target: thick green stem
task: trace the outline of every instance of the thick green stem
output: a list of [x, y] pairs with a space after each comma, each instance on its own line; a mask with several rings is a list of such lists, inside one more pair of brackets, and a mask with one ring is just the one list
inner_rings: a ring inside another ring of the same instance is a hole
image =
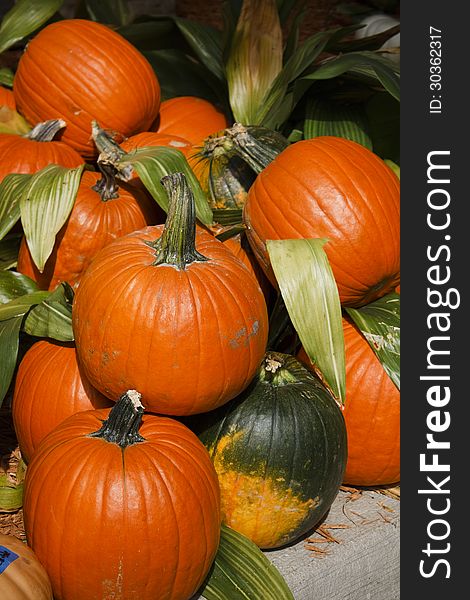
[[285, 354], [274, 352], [267, 352], [261, 366], [259, 377], [260, 381], [270, 383], [276, 387], [296, 382], [298, 379], [291, 369], [293, 357]]
[[102, 176], [92, 188], [95, 192], [99, 193], [102, 201], [106, 201], [120, 197], [118, 191], [119, 187], [116, 182], [116, 170], [110, 165], [102, 164], [98, 163], [98, 167], [100, 170]]
[[96, 121], [92, 121], [92, 137], [97, 148], [100, 153], [98, 160], [101, 166], [106, 165], [114, 168], [116, 176], [125, 181], [129, 181], [133, 174], [133, 167], [129, 165], [123, 166], [120, 164], [122, 160], [127, 154], [111, 136], [104, 130], [100, 127]]
[[34, 141], [43, 142], [48, 142], [52, 141], [58, 132], [62, 129], [66, 127], [66, 122], [61, 119], [54, 119], [39, 123], [28, 133], [24, 137]]
[[173, 266], [179, 270], [184, 270], [186, 266], [194, 262], [207, 261], [205, 257], [197, 251], [195, 246], [196, 230], [196, 222], [194, 197], [183, 173], [173, 173], [162, 178], [161, 182], [169, 197], [169, 203], [167, 217], [162, 236], [152, 245], [156, 250], [156, 258], [153, 264], [158, 266], [163, 264]]
[[119, 399], [110, 412], [107, 420], [104, 421], [102, 427], [97, 431], [88, 435], [88, 437], [100, 438], [108, 442], [116, 444], [123, 448], [146, 440], [138, 433], [144, 411], [144, 407], [141, 402], [141, 394], [135, 390], [128, 390]]

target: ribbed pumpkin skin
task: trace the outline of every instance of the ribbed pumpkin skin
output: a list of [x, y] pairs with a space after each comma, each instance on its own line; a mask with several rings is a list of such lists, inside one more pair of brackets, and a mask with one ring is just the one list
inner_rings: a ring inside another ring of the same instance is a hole
[[157, 146], [162, 146], [174, 148], [182, 152], [186, 157], [192, 149], [192, 144], [187, 140], [179, 136], [170, 134], [154, 132], [150, 131], [148, 132], [142, 132], [126, 139], [120, 145], [125, 152], [130, 152], [133, 150], [148, 146], [150, 147]]
[[172, 134], [177, 135], [189, 141], [194, 145], [198, 144], [208, 136], [213, 133], [228, 126], [228, 123], [224, 114], [208, 101], [201, 98], [190, 96], [182, 96], [163, 101], [161, 104], [159, 114], [154, 128], [159, 133]]
[[[348, 435], [348, 460], [344, 477], [344, 482], [352, 485], [367, 486], [386, 485], [399, 482], [400, 478], [400, 393], [383, 368], [380, 362], [366, 340], [355, 326], [343, 319], [343, 328], [345, 344], [346, 368], [346, 393], [344, 413]], [[308, 366], [309, 361], [302, 348], [298, 358]]]
[[161, 213], [155, 201], [135, 188], [119, 186], [119, 198], [103, 201], [98, 192], [92, 189], [100, 178], [100, 174], [85, 170], [82, 177], [72, 212], [57, 236], [53, 251], [47, 262], [43, 273], [39, 272], [32, 259], [25, 238], [22, 239], [19, 252], [17, 270], [35, 280], [41, 289], [54, 289], [61, 281], [66, 281], [73, 286], [77, 286], [82, 275], [98, 251], [115, 239], [153, 223], [162, 219]]
[[283, 384], [264, 380], [262, 374], [236, 399], [216, 411], [197, 417], [195, 431], [208, 449], [218, 474], [221, 491], [222, 517], [226, 524], [248, 537], [263, 549], [276, 548], [294, 541], [314, 526], [328, 510], [338, 491], [345, 469], [347, 445], [344, 420], [339, 408], [330, 394], [294, 357], [288, 357], [286, 367], [294, 379]]
[[110, 411], [102, 410], [76, 414], [60, 425], [43, 441], [27, 469], [23, 510], [27, 539], [50, 575], [55, 600], [188, 600], [202, 583], [215, 556], [220, 536], [220, 503], [217, 477], [205, 448], [187, 428], [174, 420], [145, 414], [139, 432], [146, 441], [122, 448], [116, 444], [86, 435], [98, 430]]
[[[53, 600], [51, 585], [47, 574], [44, 568], [40, 563], [31, 548], [30, 548], [16, 537], [9, 535], [0, 534], [0, 553], [4, 553], [5, 549], [10, 552], [8, 558], [11, 562], [0, 575], [0, 597], [3, 600]], [[19, 557], [14, 559], [11, 553], [15, 554]]]
[[244, 210], [244, 218], [250, 243], [272, 283], [276, 282], [265, 246], [267, 240], [303, 238], [329, 238], [324, 248], [330, 262], [339, 290], [341, 302], [345, 305], [360, 306], [392, 291], [399, 280], [399, 235], [400, 229], [399, 206], [399, 180], [389, 167], [373, 153], [356, 143], [345, 139], [325, 136], [292, 144], [262, 171], [249, 191]]
[[13, 421], [22, 456], [26, 462], [30, 460], [42, 439], [56, 426], [71, 415], [82, 411], [112, 406], [112, 402], [92, 387], [81, 372], [77, 362], [75, 347], [71, 344], [39, 340], [25, 354], [19, 366], [16, 378], [12, 408]]
[[94, 386], [110, 398], [115, 398], [131, 387], [142, 392], [142, 401], [149, 410], [166, 414], [181, 415], [202, 412], [213, 409], [234, 397], [246, 387], [254, 375], [264, 355], [268, 329], [266, 302], [256, 280], [244, 265], [220, 242], [205, 230], [197, 229], [196, 249], [210, 260], [203, 262], [193, 262], [182, 271], [167, 265], [153, 266], [156, 251], [146, 243], [160, 238], [163, 226], [146, 228], [115, 241], [98, 254], [84, 275], [75, 296], [72, 314], [77, 351], [86, 374]]
[[10, 90], [2, 86], [0, 86], [0, 107], [5, 106], [13, 110], [16, 110], [16, 105], [13, 92]]
[[155, 73], [143, 55], [120, 35], [104, 25], [90, 21], [78, 19], [67, 19], [47, 26], [32, 39], [20, 59], [14, 82], [14, 93], [19, 112], [33, 123], [53, 118], [63, 118], [67, 125], [61, 139], [87, 159], [93, 159], [97, 153], [91, 137], [91, 121], [96, 120], [103, 129], [115, 130], [126, 137], [148, 129], [158, 114], [160, 103], [160, 87]]
[[64, 167], [73, 168], [80, 166], [84, 162], [82, 157], [74, 150], [64, 143], [59, 141], [42, 142], [33, 140], [17, 135], [4, 133], [6, 134], [0, 134], [0, 183], [9, 173], [18, 173], [31, 174], [51, 164], [57, 164]]

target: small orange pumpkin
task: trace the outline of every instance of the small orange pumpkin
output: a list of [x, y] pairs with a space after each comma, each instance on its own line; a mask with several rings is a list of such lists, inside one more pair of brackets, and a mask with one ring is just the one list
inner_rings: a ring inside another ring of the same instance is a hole
[[154, 127], [157, 132], [161, 133], [177, 135], [189, 141], [194, 145], [199, 144], [209, 135], [228, 126], [227, 120], [225, 116], [216, 106], [204, 99], [191, 96], [182, 96], [173, 98], [162, 102], [158, 118]]
[[12, 407], [13, 422], [20, 449], [25, 462], [29, 461], [42, 439], [57, 425], [71, 415], [81, 411], [112, 406], [111, 401], [94, 389], [82, 373], [77, 361], [75, 346], [71, 343], [63, 343], [46, 340], [39, 340], [25, 354], [19, 366], [16, 378]]

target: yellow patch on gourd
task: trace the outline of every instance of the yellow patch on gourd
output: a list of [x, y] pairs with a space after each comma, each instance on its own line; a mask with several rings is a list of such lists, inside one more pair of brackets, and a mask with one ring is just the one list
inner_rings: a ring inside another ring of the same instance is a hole
[[261, 548], [274, 548], [289, 542], [293, 534], [309, 515], [310, 511], [319, 505], [319, 497], [303, 500], [289, 488], [283, 488], [284, 477], [269, 479], [264, 476], [265, 464], [261, 464], [258, 472], [251, 471], [248, 475], [235, 469], [233, 462], [224, 457], [227, 448], [241, 439], [244, 431], [231, 431], [219, 440], [213, 456], [214, 465], [217, 472], [221, 491], [221, 510], [224, 523], [246, 536]]

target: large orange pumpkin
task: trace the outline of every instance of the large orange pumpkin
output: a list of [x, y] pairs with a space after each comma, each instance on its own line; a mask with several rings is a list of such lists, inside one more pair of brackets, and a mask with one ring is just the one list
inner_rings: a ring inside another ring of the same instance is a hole
[[62, 139], [86, 158], [91, 159], [96, 156], [96, 149], [91, 139], [91, 121], [98, 120], [103, 128], [114, 130], [126, 136], [147, 130], [158, 114], [160, 103], [160, 88], [156, 75], [145, 57], [131, 44], [120, 35], [104, 25], [92, 21], [77, 19], [66, 19], [49, 25], [40, 31], [29, 43], [20, 59], [14, 81], [14, 93], [19, 112], [31, 123], [59, 117], [66, 121], [67, 126]]
[[275, 283], [266, 247], [266, 240], [301, 238], [328, 238], [324, 248], [332, 268], [338, 287], [341, 301], [344, 305], [359, 306], [370, 302], [393, 290], [399, 280], [399, 265], [400, 251], [399, 180], [390, 168], [377, 156], [359, 144], [345, 139], [325, 136], [294, 143], [281, 153], [259, 175], [249, 191], [244, 213], [248, 239], [271, 281]]
[[[348, 459], [343, 482], [353, 485], [368, 486], [387, 485], [400, 481], [400, 394], [367, 341], [357, 328], [343, 318], [343, 325], [346, 360], [346, 395], [344, 413], [348, 438]], [[302, 349], [298, 357], [307, 365], [310, 364], [305, 353]]]
[[17, 538], [11, 535], [0, 534], [0, 599], [5, 600], [53, 600], [51, 584], [48, 575], [31, 548]]
[[143, 147], [147, 147], [161, 146], [174, 148], [182, 152], [186, 156], [192, 151], [192, 144], [187, 140], [179, 136], [170, 134], [153, 132], [149, 131], [140, 133], [125, 139], [120, 145], [123, 150], [128, 153]]
[[169, 212], [165, 226], [150, 227], [121, 238], [99, 252], [84, 275], [75, 296], [72, 314], [74, 334], [80, 361], [91, 384], [112, 399], [130, 387], [142, 391], [144, 404], [151, 411], [176, 415], [192, 414], [213, 409], [234, 397], [246, 387], [253, 377], [264, 355], [268, 329], [267, 307], [257, 280], [232, 252], [205, 230], [195, 227], [194, 200], [183, 174], [175, 174], [162, 179], [170, 198]]
[[71, 168], [79, 167], [85, 161], [78, 153], [63, 142], [54, 140], [54, 137], [63, 125], [57, 120], [38, 124], [28, 135], [22, 136], [8, 133], [0, 133], [0, 183], [9, 173], [18, 173], [31, 174], [51, 164], [55, 164]]
[[57, 425], [71, 415], [81, 411], [112, 406], [111, 401], [93, 388], [82, 373], [77, 361], [75, 348], [72, 343], [63, 343], [46, 340], [39, 340], [25, 354], [19, 366], [15, 384], [12, 411], [14, 427], [24, 461], [28, 462], [42, 439]]
[[41, 289], [53, 289], [64, 280], [73, 286], [77, 285], [82, 274], [100, 249], [115, 239], [150, 224], [163, 221], [162, 214], [155, 201], [135, 188], [122, 186], [118, 188], [114, 183], [96, 172], [84, 171], [72, 211], [67, 221], [58, 234], [52, 253], [47, 261], [43, 273], [39, 272], [33, 261], [25, 239], [21, 243], [18, 258], [17, 270], [35, 280]]
[[161, 105], [155, 129], [160, 133], [177, 135], [189, 141], [194, 145], [201, 144], [206, 137], [219, 130], [226, 128], [228, 124], [226, 117], [216, 106], [204, 99], [191, 96], [181, 96], [164, 101]]
[[71, 416], [44, 439], [27, 469], [23, 509], [26, 535], [29, 543], [48, 572], [56, 600], [188, 600], [204, 581], [217, 551], [220, 533], [220, 494], [216, 473], [205, 447], [188, 428], [175, 420], [150, 414], [144, 415], [138, 392], [130, 389], [111, 410], [88, 411]]

